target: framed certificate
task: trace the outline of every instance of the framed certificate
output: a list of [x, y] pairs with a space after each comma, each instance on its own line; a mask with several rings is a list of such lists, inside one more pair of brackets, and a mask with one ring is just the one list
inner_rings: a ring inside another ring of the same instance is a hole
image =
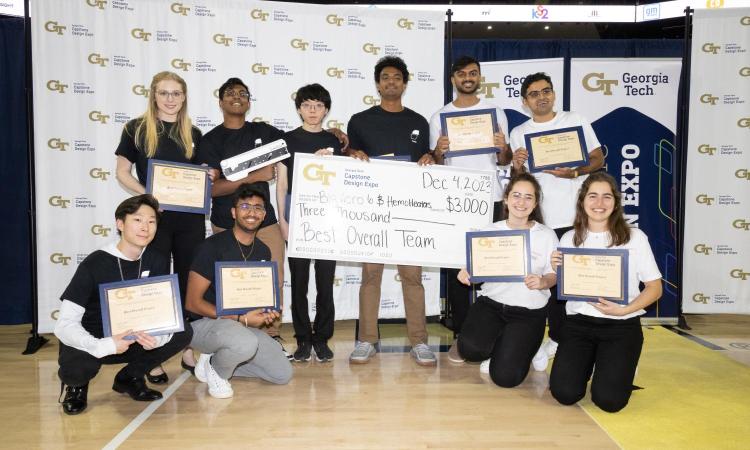
[[240, 262], [234, 261], [232, 262], [216, 262], [215, 267], [216, 308], [217, 316], [236, 314], [243, 314], [249, 311], [260, 308], [280, 310], [280, 295], [278, 291], [278, 279], [276, 262], [258, 262], [252, 261]]
[[498, 230], [496, 231], [466, 232], [466, 239], [467, 270], [472, 282], [522, 282], [531, 269], [530, 230]]
[[494, 145], [494, 133], [499, 132], [496, 108], [440, 113], [441, 129], [441, 134], [447, 136], [450, 141], [449, 151], [444, 154], [445, 158], [487, 153], [495, 153], [499, 151]]
[[558, 167], [576, 167], [588, 165], [589, 159], [582, 126], [578, 126], [528, 134], [524, 135], [525, 145], [528, 152], [528, 161], [530, 173]]
[[562, 255], [562, 263], [558, 268], [557, 290], [559, 299], [574, 301], [597, 301], [599, 297], [621, 304], [628, 304], [628, 251], [624, 249], [594, 249], [572, 248], [558, 248]]
[[145, 332], [153, 336], [167, 334], [184, 331], [184, 325], [177, 274], [100, 284], [99, 291], [104, 336], [108, 337], [129, 330]]
[[209, 214], [211, 195], [211, 185], [208, 173], [209, 167], [159, 160], [149, 159], [146, 192], [152, 194], [159, 201], [161, 209], [175, 211], [203, 214]]

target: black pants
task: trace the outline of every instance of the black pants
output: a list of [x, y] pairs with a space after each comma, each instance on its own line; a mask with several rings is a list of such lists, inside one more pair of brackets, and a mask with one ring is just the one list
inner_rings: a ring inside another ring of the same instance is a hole
[[[557, 293], [557, 288], [556, 286], [550, 289], [551, 295], [548, 300], [547, 312], [548, 316], [549, 332], [548, 332], [550, 339], [560, 344], [563, 325], [566, 318], [566, 301], [558, 300]], [[555, 228], [554, 230], [559, 240], [566, 232], [573, 229], [573, 227]]]
[[164, 362], [189, 345], [193, 332], [191, 326], [186, 324], [186, 331], [175, 333], [170, 341], [163, 346], [150, 350], [146, 350], [135, 341], [124, 353], [111, 355], [101, 358], [97, 358], [88, 353], [60, 343], [59, 356], [59, 363], [60, 367], [58, 373], [60, 380], [68, 386], [83, 386], [96, 376], [102, 364], [117, 364], [128, 363], [122, 370], [127, 376], [141, 378], [150, 370]]
[[[460, 269], [455, 269], [445, 268], [446, 282], [446, 299], [450, 304], [452, 324], [452, 329], [455, 335], [460, 333], [470, 307], [473, 301], [475, 287], [465, 285], [459, 282], [457, 278]], [[503, 202], [495, 202], [493, 209], [493, 222], [496, 222], [504, 218]]]
[[592, 401], [601, 409], [608, 412], [617, 412], [626, 406], [631, 395], [633, 382], [643, 343], [643, 336], [639, 317], [622, 320], [573, 315], [568, 317], [563, 329], [563, 334], [553, 364], [550, 380], [550, 387], [553, 397], [563, 404], [568, 405], [574, 404], [584, 397], [587, 385], [593, 371], [591, 390]]
[[174, 272], [178, 275], [181, 298], [183, 307], [186, 299], [186, 289], [189, 271], [196, 248], [205, 238], [205, 216], [200, 214], [187, 213], [171, 211], [164, 211], [158, 225], [156, 234], [150, 246], [164, 255], [168, 258], [172, 258], [174, 266]]
[[332, 337], [334, 328], [335, 310], [333, 295], [333, 287], [336, 265], [336, 261], [326, 260], [315, 260], [314, 264], [316, 288], [317, 292], [314, 324], [311, 325], [308, 309], [308, 300], [307, 296], [309, 280], [310, 259], [289, 257], [288, 260], [291, 274], [292, 316], [295, 335], [298, 342], [305, 341], [326, 342]]
[[481, 295], [472, 306], [465, 321], [462, 333], [458, 337], [458, 351], [466, 360], [477, 362], [490, 358], [490, 376], [497, 385], [510, 388], [521, 384], [527, 376], [532, 359], [544, 337], [546, 312], [544, 307], [537, 310], [505, 305], [494, 301]]

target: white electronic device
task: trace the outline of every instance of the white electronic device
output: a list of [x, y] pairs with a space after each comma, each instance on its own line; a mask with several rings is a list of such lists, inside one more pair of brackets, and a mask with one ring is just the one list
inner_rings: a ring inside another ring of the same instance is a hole
[[250, 172], [272, 164], [290, 157], [286, 142], [282, 139], [280, 139], [258, 147], [221, 161], [220, 165], [225, 178], [231, 181], [237, 181], [245, 177]]

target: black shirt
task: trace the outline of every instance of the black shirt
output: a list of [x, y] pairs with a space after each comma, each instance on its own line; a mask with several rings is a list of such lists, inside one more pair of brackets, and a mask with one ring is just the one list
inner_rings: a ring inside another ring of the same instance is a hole
[[386, 111], [379, 106], [374, 106], [366, 110], [353, 115], [349, 121], [347, 130], [351, 148], [364, 151], [369, 156], [378, 156], [390, 154], [408, 156], [412, 162], [416, 162], [425, 154], [429, 152], [429, 124], [424, 117], [408, 108], [396, 113]]
[[[61, 296], [61, 300], [69, 300], [85, 308], [82, 323], [83, 328], [96, 338], [103, 338], [103, 329], [99, 291], [99, 284], [138, 279], [144, 272], [148, 272], [148, 277], [152, 277], [169, 274], [169, 262], [162, 254], [147, 248], [141, 257], [141, 261], [131, 261], [119, 258], [103, 250], [97, 250], [90, 254], [81, 262], [69, 284]], [[120, 270], [118, 266], [119, 259], [123, 277], [121, 278]], [[140, 265], [141, 274], [137, 273]]]
[[293, 175], [293, 171], [295, 154], [299, 153], [312, 154], [321, 149], [331, 147], [334, 155], [341, 155], [341, 144], [337, 138], [332, 134], [326, 131], [314, 132], [310, 132], [305, 130], [301, 127], [286, 133], [283, 138], [287, 144], [287, 147], [291, 156], [281, 162], [287, 167], [288, 181], [288, 186], [287, 193], [291, 194]]
[[228, 229], [210, 237], [200, 244], [197, 250], [190, 269], [210, 281], [210, 285], [203, 297], [208, 303], [216, 304], [215, 279], [215, 262], [243, 261], [243, 252], [247, 261], [271, 261], [271, 253], [268, 247], [256, 237], [250, 247], [239, 244], [234, 235], [232, 229]]
[[[220, 161], [241, 154], [260, 145], [264, 145], [279, 139], [283, 138], [284, 132], [264, 122], [246, 122], [241, 129], [230, 129], [220, 125], [208, 132], [201, 141], [201, 154], [205, 163], [214, 168], [221, 170]], [[213, 203], [211, 217], [211, 222], [221, 228], [230, 229], [235, 225], [231, 215], [232, 199], [232, 194], [219, 197], [213, 197]], [[260, 228], [277, 223], [275, 211], [270, 202], [270, 190], [267, 182], [256, 182], [256, 186], [265, 193], [267, 201], [266, 208], [266, 216]], [[219, 177], [225, 178], [222, 172]], [[255, 143], [259, 138], [260, 144]]]
[[[200, 164], [204, 162], [198, 156], [198, 150], [201, 139], [201, 132], [197, 127], [192, 127], [192, 135], [194, 152], [191, 159], [186, 159], [184, 148], [176, 135], [170, 138], [172, 130], [176, 123], [158, 121], [160, 129], [156, 151], [153, 159], [182, 163], [195, 164]], [[135, 133], [138, 125], [142, 119], [133, 119], [126, 124], [121, 135], [121, 140], [114, 154], [122, 156], [135, 165], [138, 180], [144, 187], [147, 181], [148, 165], [147, 151], [144, 137], [140, 136], [139, 143], [135, 143]]]

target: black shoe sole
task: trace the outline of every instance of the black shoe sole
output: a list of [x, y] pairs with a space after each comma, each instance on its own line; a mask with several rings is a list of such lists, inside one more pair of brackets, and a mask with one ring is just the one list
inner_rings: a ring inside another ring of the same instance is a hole
[[163, 384], [167, 384], [169, 380], [166, 372], [159, 375], [154, 376], [149, 374], [146, 374], [146, 378], [150, 383], [159, 385]]
[[76, 415], [80, 414], [86, 410], [87, 408], [85, 405], [81, 410], [75, 411], [69, 411], [64, 408], [63, 409], [64, 413], [67, 415]]
[[195, 375], [195, 366], [191, 366], [186, 363], [182, 360], [181, 361], [181, 367], [186, 370], [190, 372], [193, 375]]

